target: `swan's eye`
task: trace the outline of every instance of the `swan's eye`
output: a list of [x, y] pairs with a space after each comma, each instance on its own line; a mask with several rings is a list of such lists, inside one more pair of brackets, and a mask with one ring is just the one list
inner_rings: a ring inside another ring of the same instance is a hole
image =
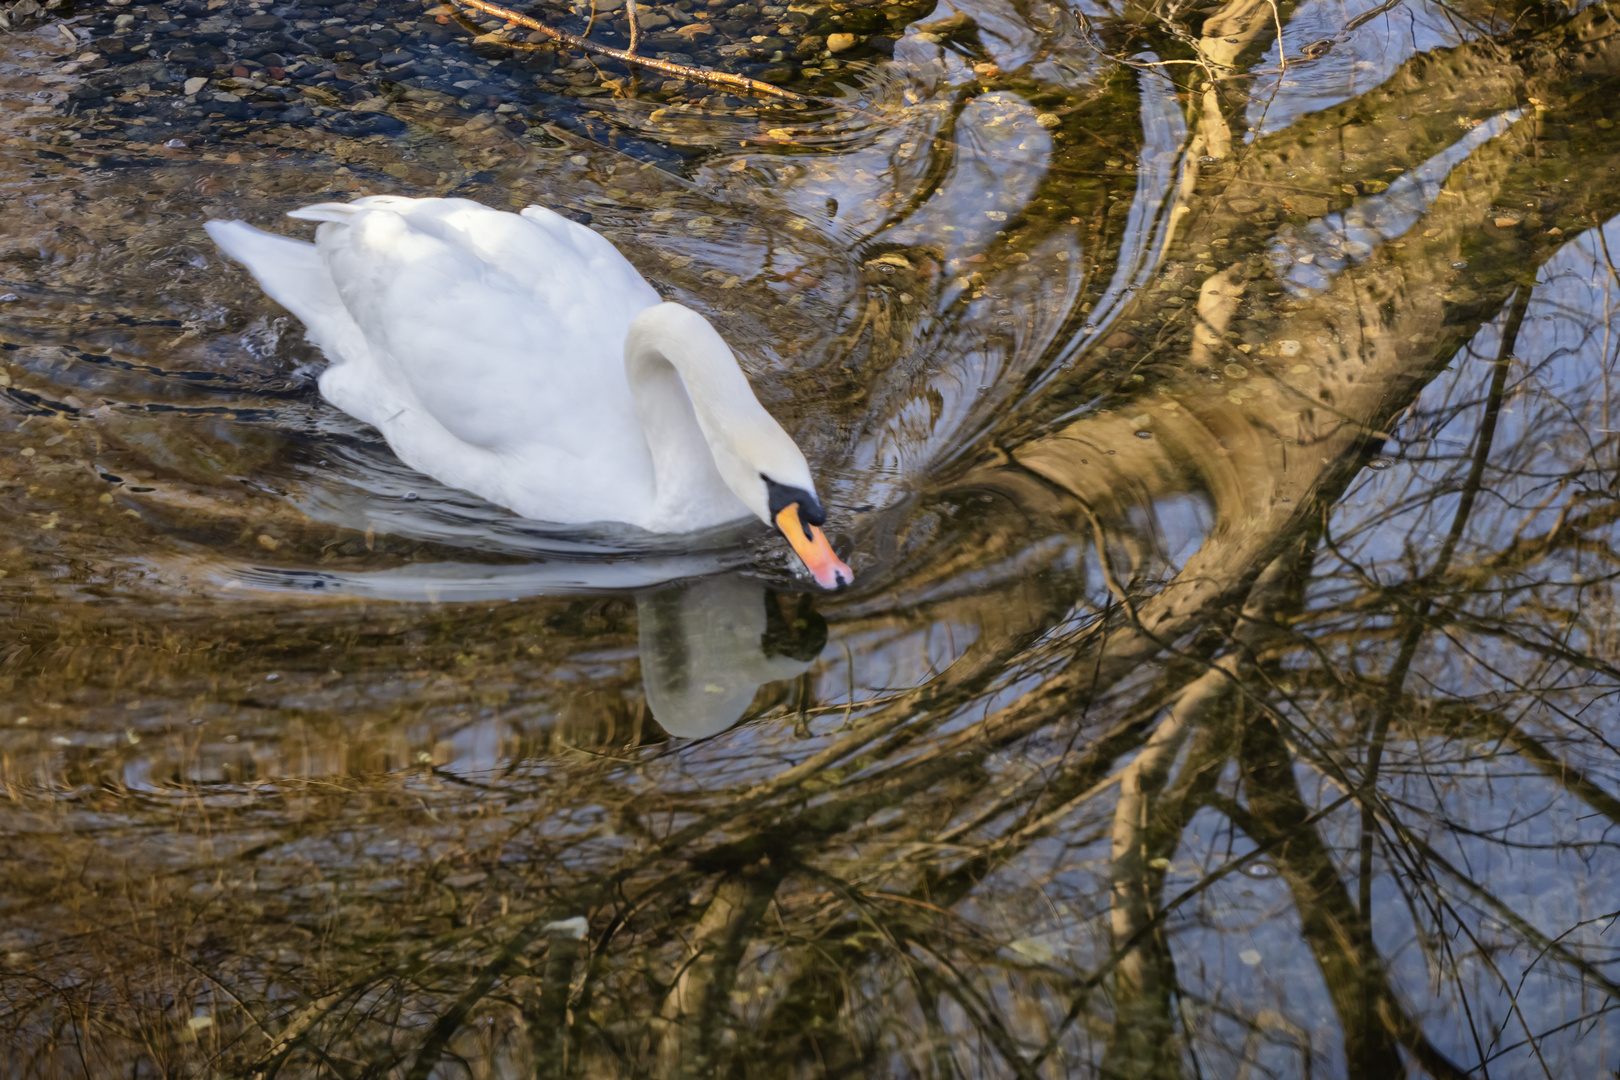
[[797, 504], [799, 520], [806, 526], [822, 526], [826, 520], [825, 510], [813, 494], [803, 489], [778, 483], [762, 475], [762, 479], [767, 487], [769, 510], [774, 521], [789, 506]]

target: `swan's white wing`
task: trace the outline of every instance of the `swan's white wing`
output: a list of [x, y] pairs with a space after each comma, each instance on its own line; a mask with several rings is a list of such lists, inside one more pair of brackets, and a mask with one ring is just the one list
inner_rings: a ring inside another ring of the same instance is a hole
[[405, 462], [534, 517], [559, 521], [638, 520], [650, 501], [652, 468], [624, 375], [623, 343], [631, 317], [658, 297], [612, 246], [590, 231], [550, 215], [563, 225], [497, 212], [465, 200], [404, 200], [376, 197], [349, 204], [323, 204], [296, 213], [323, 222], [316, 245], [346, 310], [369, 346], [370, 356], [344, 357], [322, 379], [322, 392], [342, 408], [378, 427]]
[[345, 204], [316, 204], [289, 215], [322, 223], [314, 246], [264, 233], [238, 222], [211, 222], [207, 229], [225, 251], [248, 266], [270, 294], [300, 318], [331, 363], [319, 380], [323, 396], [347, 413], [376, 427], [405, 464], [535, 519], [563, 522], [620, 521], [660, 531], [700, 527], [742, 516], [744, 509], [715, 473], [707, 490], [680, 501], [679, 514], [654, 505], [658, 487], [647, 441], [633, 403], [624, 366], [624, 343], [632, 318], [659, 301], [655, 292], [604, 237], [537, 206], [515, 216], [464, 200], [373, 196]]
[[307, 208], [296, 215], [324, 221], [317, 245], [345, 306], [365, 336], [435, 419], [458, 438], [474, 446], [510, 451], [537, 440], [560, 449], [593, 450], [602, 434], [590, 424], [609, 415], [633, 423], [621, 349], [632, 316], [658, 298], [617, 252], [586, 229], [596, 252], [526, 220], [463, 200], [407, 200], [382, 197]]

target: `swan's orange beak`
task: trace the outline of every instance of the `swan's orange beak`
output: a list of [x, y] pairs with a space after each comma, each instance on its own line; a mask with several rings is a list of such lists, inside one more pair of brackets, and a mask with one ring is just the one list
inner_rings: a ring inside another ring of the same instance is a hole
[[853, 571], [834, 554], [822, 530], [801, 520], [798, 503], [790, 503], [775, 516], [776, 524], [793, 549], [821, 587], [831, 590], [853, 582]]

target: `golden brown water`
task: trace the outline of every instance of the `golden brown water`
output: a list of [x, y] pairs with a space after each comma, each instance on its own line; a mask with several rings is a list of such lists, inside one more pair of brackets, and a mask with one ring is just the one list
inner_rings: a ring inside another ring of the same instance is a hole
[[[1040, 3], [673, 8], [653, 45], [836, 99], [804, 108], [505, 52], [405, 3], [257, 7], [228, 3], [78, 8], [0, 36], [0, 405], [0, 759], [6, 871], [0, 890], [0, 1034], [7, 1077], [1599, 1077], [1620, 1068], [1620, 758], [1616, 382], [1620, 340], [1620, 37], [1607, 8], [1406, 4], [1346, 30], [1366, 4], [1071, 9]], [[319, 354], [200, 229], [213, 216], [305, 235], [279, 215], [310, 200], [378, 193], [455, 195], [586, 215], [661, 288], [722, 326], [767, 405], [806, 447], [858, 586], [834, 596], [810, 592], [763, 529], [721, 532], [690, 545], [530, 523], [404, 469], [377, 436], [318, 398]], [[249, 69], [246, 19], [273, 14], [288, 42]], [[848, 31], [857, 44], [828, 56], [802, 42]]]

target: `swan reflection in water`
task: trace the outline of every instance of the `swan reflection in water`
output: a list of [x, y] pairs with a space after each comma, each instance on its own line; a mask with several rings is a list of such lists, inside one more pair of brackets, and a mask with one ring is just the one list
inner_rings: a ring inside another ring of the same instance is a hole
[[[827, 643], [827, 625], [809, 594], [777, 592], [758, 579], [735, 572], [713, 572], [735, 554], [726, 552], [592, 564], [555, 560], [515, 566], [495, 566], [453, 562], [419, 565], [367, 573], [285, 571], [256, 568], [236, 571], [221, 583], [227, 587], [346, 595], [415, 603], [448, 603], [516, 599], [540, 594], [578, 592], [591, 582], [597, 588], [635, 589], [641, 671], [649, 711], [665, 733], [684, 738], [702, 738], [723, 732], [741, 719], [762, 686], [806, 674]], [[683, 573], [704, 575], [670, 583]]]
[[699, 738], [720, 733], [740, 720], [763, 685], [798, 677], [809, 670], [827, 641], [827, 626], [807, 595], [779, 594], [767, 589], [763, 582], [739, 575], [727, 575], [637, 594], [638, 638], [642, 677], [649, 711], [666, 733], [685, 738]]

